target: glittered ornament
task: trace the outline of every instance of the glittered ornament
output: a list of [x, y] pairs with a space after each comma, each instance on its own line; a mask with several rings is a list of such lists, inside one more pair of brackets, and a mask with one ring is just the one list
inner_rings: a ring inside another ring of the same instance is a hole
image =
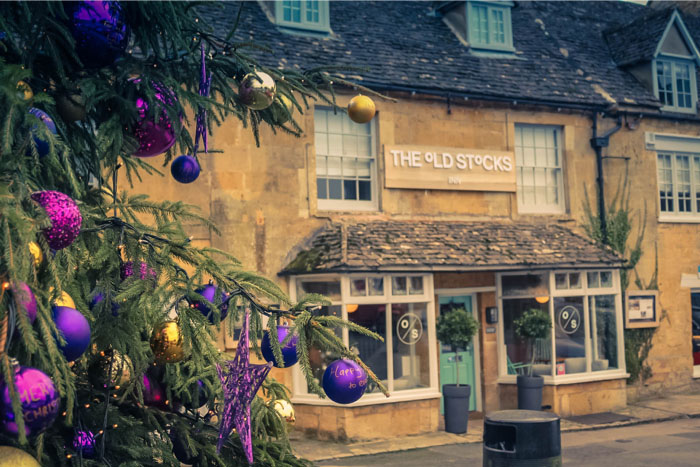
[[59, 94], [55, 97], [56, 109], [59, 115], [64, 121], [69, 122], [81, 121], [85, 119], [87, 115], [82, 96], [78, 94]]
[[67, 361], [73, 361], [79, 358], [89, 346], [90, 342], [91, 333], [89, 324], [86, 318], [78, 311], [72, 308], [61, 306], [54, 306], [53, 311], [54, 321], [57, 329], [66, 342], [65, 344], [57, 343]]
[[[143, 97], [137, 97], [136, 102], [139, 117], [134, 129], [134, 136], [139, 143], [139, 148], [132, 154], [137, 157], [150, 157], [159, 155], [167, 151], [175, 142], [175, 131], [166, 110], [167, 107], [171, 107], [178, 101], [172, 90], [159, 83], [150, 82], [155, 92], [155, 100], [149, 104]], [[149, 113], [150, 105], [155, 105], [153, 112]], [[137, 83], [141, 80], [137, 79], [133, 81]]]
[[73, 450], [86, 459], [91, 459], [95, 457], [96, 451], [96, 440], [94, 434], [90, 431], [84, 430], [80, 430], [75, 433], [72, 444]]
[[[217, 304], [220, 312], [220, 320], [223, 321], [226, 317], [228, 313], [228, 294], [218, 289], [217, 285], [209, 284], [195, 291], [212, 303]], [[209, 319], [212, 324], [215, 318], [214, 314], [210, 309], [209, 305], [202, 301], [197, 301], [193, 301], [193, 306]]]
[[87, 68], [100, 68], [110, 65], [124, 53], [129, 41], [129, 30], [120, 3], [116, 1], [81, 1], [67, 7], [70, 20], [70, 30], [75, 40], [75, 50], [83, 65]]
[[197, 179], [200, 173], [200, 165], [195, 157], [188, 155], [181, 155], [172, 162], [171, 167], [171, 173], [174, 179], [181, 183], [191, 183]]
[[143, 387], [143, 397], [145, 405], [158, 408], [164, 410], [168, 409], [165, 391], [162, 385], [158, 381], [153, 374], [146, 373], [142, 377]]
[[[99, 292], [94, 295], [90, 302], [90, 309], [93, 310], [104, 300], [104, 293]], [[119, 304], [112, 300], [111, 305], [111, 311], [113, 316], [118, 316], [118, 311], [120, 307]]]
[[351, 99], [348, 105], [348, 115], [351, 120], [357, 123], [363, 124], [371, 121], [375, 114], [376, 110], [375, 105], [371, 98], [359, 94]]
[[43, 191], [33, 193], [30, 197], [45, 209], [47, 215], [51, 221], [51, 226], [42, 230], [50, 247], [55, 250], [63, 249], [72, 244], [79, 234], [82, 221], [82, 217], [77, 205], [71, 198], [61, 192], [53, 191]]
[[93, 386], [98, 389], [107, 389], [105, 388], [115, 389], [128, 383], [131, 379], [133, 372], [133, 365], [129, 357], [113, 350], [107, 350], [99, 355], [88, 368], [88, 379]]
[[[49, 152], [49, 142], [40, 137], [37, 125], [33, 125], [32, 130], [33, 140], [39, 157], [45, 157]], [[56, 126], [52, 118], [47, 113], [40, 109], [36, 108], [30, 108], [29, 112], [40, 120], [51, 133], [57, 134]], [[31, 156], [31, 149], [28, 149], [27, 153]]]
[[285, 95], [280, 93], [278, 96], [278, 100], [273, 103], [271, 109], [273, 114], [274, 120], [278, 125], [282, 125], [289, 121], [291, 116], [294, 111], [294, 105], [291, 100]]
[[26, 313], [28, 320], [33, 324], [37, 315], [37, 302], [35, 296], [29, 286], [23, 282], [19, 282], [17, 285], [12, 287], [12, 291], [20, 305], [20, 311]]
[[136, 272], [138, 272], [138, 277], [142, 280], [150, 279], [155, 281], [157, 278], [157, 274], [154, 268], [150, 267], [147, 263], [143, 262], [136, 263], [129, 261], [122, 264], [120, 268], [120, 276], [123, 281], [130, 277]]
[[23, 100], [27, 101], [33, 98], [33, 92], [30, 86], [26, 82], [19, 80], [17, 86], [18, 96]]
[[[261, 343], [261, 350], [265, 360], [272, 363], [276, 367], [288, 367], [293, 365], [298, 361], [297, 348], [298, 336], [295, 335], [290, 338], [286, 345], [282, 346], [281, 348], [284, 365], [275, 358], [271, 342], [270, 336], [268, 331], [265, 331]], [[291, 330], [290, 326], [282, 325], [277, 325], [277, 335], [280, 346]]]
[[41, 467], [34, 457], [22, 450], [9, 446], [0, 446], [0, 467]]
[[39, 267], [43, 261], [44, 256], [40, 246], [35, 242], [29, 242], [28, 247], [33, 258], [33, 263], [35, 267]]
[[158, 364], [175, 363], [184, 359], [184, 354], [183, 339], [180, 327], [176, 321], [166, 321], [155, 327], [150, 342], [150, 346], [154, 354], [155, 360]]
[[253, 110], [262, 110], [270, 106], [274, 101], [276, 90], [276, 84], [274, 80], [269, 74], [262, 72], [257, 72], [245, 75], [239, 87], [239, 98], [242, 103]]
[[356, 362], [346, 359], [343, 359], [332, 362], [326, 369], [323, 376], [322, 386], [327, 396], [336, 403], [343, 404], [349, 404], [359, 400], [364, 393], [367, 385], [367, 374]]
[[[22, 409], [26, 436], [36, 436], [52, 425], [58, 413], [60, 404], [60, 397], [51, 378], [41, 371], [34, 368], [15, 365], [14, 370], [14, 383], [19, 396]], [[12, 406], [9, 388], [4, 382], [0, 382], [0, 411], [1, 416], [0, 423], [5, 431], [14, 436], [18, 435], [18, 428]]]

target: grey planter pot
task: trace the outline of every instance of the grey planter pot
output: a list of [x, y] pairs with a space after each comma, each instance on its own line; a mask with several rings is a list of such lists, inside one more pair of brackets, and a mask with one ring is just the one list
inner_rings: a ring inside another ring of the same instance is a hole
[[542, 407], [543, 377], [539, 376], [533, 376], [517, 375], [518, 410], [535, 410], [540, 411]]
[[454, 384], [447, 384], [442, 386], [445, 408], [444, 412], [445, 424], [445, 432], [460, 434], [467, 432], [469, 409], [469, 401], [471, 390], [470, 385], [462, 385], [458, 386]]

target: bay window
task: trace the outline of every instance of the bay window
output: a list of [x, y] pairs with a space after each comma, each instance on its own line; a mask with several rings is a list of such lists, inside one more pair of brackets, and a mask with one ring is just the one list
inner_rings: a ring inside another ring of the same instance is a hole
[[[297, 300], [307, 293], [320, 293], [331, 299], [331, 305], [323, 307], [318, 313], [325, 315], [334, 315], [360, 325], [383, 337], [384, 342], [344, 329], [335, 330], [342, 341], [366, 363], [389, 390], [391, 397], [387, 399], [370, 380], [365, 394], [355, 405], [384, 402], [393, 402], [404, 398], [439, 397], [437, 371], [437, 349], [436, 345], [432, 279], [432, 275], [400, 274], [362, 274], [331, 276], [298, 276], [293, 278], [292, 298]], [[305, 379], [298, 368], [294, 366], [294, 401], [306, 403], [330, 403], [309, 392]], [[326, 367], [340, 356], [313, 348], [310, 354], [310, 361], [315, 380], [320, 384]]]
[[[624, 377], [624, 350], [622, 338], [622, 316], [619, 274], [617, 270], [570, 271], [546, 271], [530, 273], [516, 273], [500, 274], [498, 291], [501, 313], [499, 368], [503, 382], [513, 381], [516, 374], [525, 373], [532, 365], [532, 374], [545, 377], [545, 382], [559, 383], [620, 377]], [[553, 322], [549, 337], [530, 343], [515, 335], [514, 322], [526, 311], [534, 308], [548, 312]]]

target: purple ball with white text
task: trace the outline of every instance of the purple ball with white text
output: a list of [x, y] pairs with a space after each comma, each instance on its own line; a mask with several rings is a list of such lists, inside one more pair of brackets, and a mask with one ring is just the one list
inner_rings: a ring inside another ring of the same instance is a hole
[[327, 396], [336, 403], [343, 404], [350, 404], [360, 399], [364, 393], [367, 385], [367, 374], [356, 362], [346, 359], [343, 359], [332, 362], [326, 369], [323, 376], [322, 386]]

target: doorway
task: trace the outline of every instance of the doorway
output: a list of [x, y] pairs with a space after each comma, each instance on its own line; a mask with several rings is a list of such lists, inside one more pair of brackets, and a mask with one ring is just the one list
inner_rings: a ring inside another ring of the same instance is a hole
[[[471, 388], [469, 403], [469, 411], [480, 410], [480, 380], [477, 365], [478, 359], [475, 354], [478, 350], [478, 333], [468, 348], [462, 351], [453, 352], [450, 346], [440, 345], [440, 389], [445, 384], [457, 384], [457, 372], [459, 376], [459, 384], [469, 384]], [[452, 292], [438, 293], [438, 308], [440, 314], [459, 308], [464, 308], [478, 319], [476, 299], [476, 294], [471, 294], [457, 291]], [[444, 398], [441, 398], [440, 414], [444, 414]], [[458, 361], [458, 372], [455, 367], [455, 361]]]

